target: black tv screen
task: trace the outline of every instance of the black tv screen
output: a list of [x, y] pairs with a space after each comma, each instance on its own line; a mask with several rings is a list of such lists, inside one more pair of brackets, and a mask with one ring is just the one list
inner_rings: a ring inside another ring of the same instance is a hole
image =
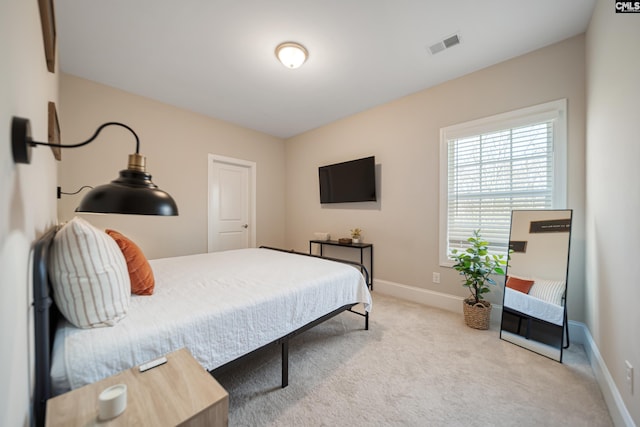
[[372, 201], [376, 201], [375, 164], [375, 156], [334, 164], [319, 167], [319, 176], [320, 198], [320, 203], [338, 203]]

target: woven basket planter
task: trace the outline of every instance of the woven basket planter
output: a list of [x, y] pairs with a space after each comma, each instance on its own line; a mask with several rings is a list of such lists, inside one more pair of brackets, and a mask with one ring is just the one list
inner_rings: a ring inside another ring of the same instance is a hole
[[489, 329], [491, 308], [491, 304], [487, 301], [481, 301], [472, 306], [467, 302], [473, 302], [473, 299], [469, 300], [465, 299], [463, 302], [463, 310], [465, 322], [468, 326], [476, 329], [485, 330]]

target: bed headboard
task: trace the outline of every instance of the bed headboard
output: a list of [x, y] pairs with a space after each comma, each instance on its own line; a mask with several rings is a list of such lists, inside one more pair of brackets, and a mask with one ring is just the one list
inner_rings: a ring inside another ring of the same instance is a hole
[[53, 227], [33, 243], [33, 294], [35, 341], [35, 385], [33, 397], [33, 411], [31, 419], [31, 426], [44, 426], [46, 411], [46, 402], [52, 393], [50, 375], [51, 353], [57, 322], [60, 314], [54, 302], [48, 275], [48, 260], [52, 242], [58, 227]]

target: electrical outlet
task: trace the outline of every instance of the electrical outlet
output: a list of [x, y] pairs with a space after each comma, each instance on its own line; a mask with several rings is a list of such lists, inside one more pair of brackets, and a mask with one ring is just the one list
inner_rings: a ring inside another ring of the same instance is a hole
[[440, 283], [440, 273], [434, 272], [432, 274], [432, 279], [433, 283]]
[[626, 381], [630, 392], [633, 396], [634, 383], [633, 385], [633, 367], [630, 362], [625, 360], [626, 372]]

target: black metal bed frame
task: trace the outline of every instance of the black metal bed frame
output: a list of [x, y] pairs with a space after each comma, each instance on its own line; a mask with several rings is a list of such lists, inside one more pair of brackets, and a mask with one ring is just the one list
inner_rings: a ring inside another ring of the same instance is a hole
[[[318, 258], [351, 265], [358, 268], [364, 276], [365, 284], [371, 289], [373, 288], [373, 284], [369, 278], [369, 273], [364, 264], [353, 261], [330, 257], [300, 252], [293, 250], [294, 249], [288, 250], [267, 246], [260, 246], [260, 248], [273, 250], [288, 253], [300, 255], [314, 258]], [[369, 316], [368, 312], [362, 313], [350, 309], [356, 304], [354, 304], [349, 308], [347, 308], [346, 310], [358, 315], [365, 317], [365, 330], [369, 330]], [[344, 311], [345, 309], [341, 309], [340, 311]], [[327, 318], [334, 317], [330, 316]]]
[[[35, 384], [32, 405], [31, 427], [39, 427], [44, 426], [46, 413], [46, 402], [52, 395], [52, 387], [50, 375], [51, 363], [51, 353], [57, 325], [61, 315], [53, 299], [48, 273], [48, 260], [52, 242], [59, 227], [52, 227], [33, 243], [33, 273], [35, 348]], [[229, 370], [247, 358], [274, 345], [282, 345], [282, 388], [286, 387], [288, 383], [288, 358], [289, 340], [303, 332], [331, 318], [344, 311], [350, 311], [361, 316], [365, 317], [365, 330], [369, 329], [369, 312], [361, 313], [351, 310], [357, 303], [345, 305], [301, 327], [296, 330], [211, 371], [213, 375]], [[264, 246], [261, 248], [320, 258], [354, 265], [358, 267], [365, 276], [368, 284], [368, 272], [365, 266], [358, 263]]]
[[530, 339], [530, 335], [532, 327], [532, 323], [534, 320], [549, 326], [561, 328], [562, 330], [561, 344], [559, 349], [560, 351], [560, 358], [559, 362], [562, 362], [563, 349], [568, 349], [570, 345], [570, 341], [568, 321], [567, 309], [565, 304], [563, 319], [564, 317], [564, 322], [562, 326], [549, 322], [543, 319], [533, 317], [514, 309], [507, 307], [503, 307], [503, 311], [516, 317], [518, 317], [518, 321], [517, 334], [523, 336], [520, 334], [523, 319], [527, 322], [527, 331], [525, 335], [526, 340]]
[[[365, 330], [369, 330], [369, 312], [360, 313], [351, 309], [358, 304], [347, 304], [299, 328], [292, 332], [269, 343], [223, 365], [211, 371], [212, 376], [219, 375], [237, 366], [237, 365], [259, 353], [275, 345], [281, 345], [282, 380], [281, 387], [284, 388], [288, 385], [288, 359], [289, 341], [296, 336], [317, 325], [345, 311], [349, 311], [365, 318]], [[352, 265], [360, 269], [365, 279], [365, 283], [369, 284], [369, 275], [365, 266], [361, 263], [340, 259], [322, 256], [267, 246], [260, 246], [260, 248], [272, 250], [304, 256], [329, 260]]]
[[50, 377], [51, 355], [57, 322], [60, 314], [52, 298], [48, 275], [48, 261], [51, 244], [58, 228], [54, 226], [35, 242], [33, 250], [33, 278], [35, 345], [35, 385], [32, 404], [33, 408], [31, 419], [31, 426], [43, 427], [46, 413], [46, 401], [52, 394]]

